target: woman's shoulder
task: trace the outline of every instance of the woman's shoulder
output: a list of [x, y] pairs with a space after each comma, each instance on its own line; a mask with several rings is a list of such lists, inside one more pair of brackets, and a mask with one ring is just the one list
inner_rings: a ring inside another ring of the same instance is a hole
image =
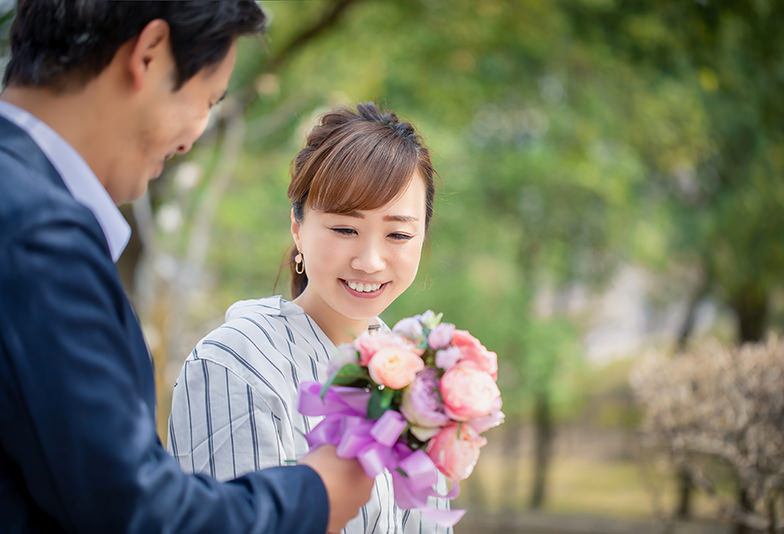
[[225, 322], [210, 332], [199, 341], [189, 359], [206, 359], [230, 368], [241, 367], [261, 367], [272, 366], [279, 370], [290, 351], [287, 348], [288, 331], [286, 302], [280, 295], [262, 298], [237, 301], [229, 307], [225, 315]]
[[276, 320], [285, 321], [293, 316], [304, 315], [304, 310], [296, 304], [283, 298], [280, 294], [266, 297], [251, 299], [240, 300], [229, 306], [225, 314], [225, 319], [227, 322], [235, 319], [250, 316], [263, 316], [278, 319]]
[[276, 316], [280, 315], [281, 305], [284, 299], [279, 295], [267, 296], [269, 297], [240, 300], [230, 305], [225, 314], [225, 321], [227, 322], [237, 318], [253, 315]]

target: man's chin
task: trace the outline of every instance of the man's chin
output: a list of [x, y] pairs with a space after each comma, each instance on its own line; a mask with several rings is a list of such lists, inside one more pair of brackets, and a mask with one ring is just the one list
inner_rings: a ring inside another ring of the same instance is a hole
[[137, 189], [133, 191], [129, 191], [124, 198], [119, 201], [115, 200], [115, 202], [118, 206], [126, 204], [132, 203], [140, 198], [144, 196], [147, 191], [148, 187], [148, 181], [143, 182]]

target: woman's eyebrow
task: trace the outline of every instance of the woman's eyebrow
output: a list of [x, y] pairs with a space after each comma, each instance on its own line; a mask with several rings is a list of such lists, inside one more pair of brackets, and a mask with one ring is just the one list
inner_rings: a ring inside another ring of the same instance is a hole
[[400, 215], [388, 215], [383, 218], [384, 221], [403, 222], [418, 222], [418, 218], [412, 216]]
[[[417, 217], [405, 215], [387, 215], [383, 217], [383, 221], [402, 222], [412, 222], [414, 223], [420, 221]], [[364, 219], [365, 215], [360, 211], [352, 211], [344, 213], [338, 213], [338, 215], [341, 215], [355, 218]]]

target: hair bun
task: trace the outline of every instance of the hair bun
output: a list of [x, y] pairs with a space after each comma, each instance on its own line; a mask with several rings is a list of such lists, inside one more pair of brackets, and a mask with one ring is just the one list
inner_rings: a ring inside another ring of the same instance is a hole
[[407, 137], [415, 134], [415, 130], [411, 124], [406, 122], [396, 122], [391, 125], [397, 134], [404, 137]]
[[357, 104], [357, 110], [360, 117], [366, 120], [377, 122], [386, 123], [385, 117], [391, 114], [387, 113], [382, 114], [376, 104], [372, 102], [366, 102]]

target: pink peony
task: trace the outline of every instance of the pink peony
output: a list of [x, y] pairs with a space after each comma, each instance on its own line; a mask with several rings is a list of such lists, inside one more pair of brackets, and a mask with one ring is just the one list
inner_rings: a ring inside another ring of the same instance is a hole
[[410, 340], [398, 334], [385, 334], [364, 332], [355, 340], [354, 344], [359, 353], [359, 361], [360, 365], [367, 366], [377, 351], [386, 347], [411, 347], [413, 346]]
[[450, 347], [446, 349], [436, 351], [435, 358], [435, 363], [437, 367], [447, 370], [457, 364], [462, 357], [462, 354], [459, 348], [455, 347]]
[[377, 383], [393, 389], [401, 389], [409, 385], [414, 379], [417, 373], [424, 368], [424, 362], [419, 354], [410, 348], [397, 346], [387, 346], [377, 350], [368, 364], [368, 370], [371, 378]]
[[463, 355], [461, 362], [471, 362], [479, 369], [488, 373], [496, 380], [498, 368], [497, 361], [497, 356], [495, 352], [489, 351], [474, 337], [468, 332], [464, 330], [456, 330], [453, 335], [452, 340], [452, 344], [460, 349]]
[[423, 329], [421, 323], [416, 319], [412, 317], [401, 319], [397, 324], [395, 324], [392, 330], [394, 333], [402, 335], [418, 344], [422, 341], [423, 333]]
[[467, 478], [471, 473], [479, 457], [480, 448], [486, 444], [486, 439], [478, 435], [472, 427], [466, 424], [452, 423], [444, 428], [429, 441], [426, 452], [439, 470], [447, 477], [453, 480], [462, 480]]
[[440, 398], [438, 372], [432, 368], [427, 368], [417, 374], [412, 383], [404, 391], [402, 395], [400, 410], [408, 421], [414, 426], [427, 428], [443, 426], [449, 422], [443, 403]]
[[443, 349], [449, 346], [452, 340], [453, 333], [455, 332], [455, 325], [447, 323], [439, 323], [430, 333], [428, 337], [428, 344], [432, 350], [436, 350]]
[[463, 421], [490, 414], [497, 407], [497, 401], [500, 397], [500, 392], [493, 378], [487, 373], [479, 369], [472, 364], [466, 364], [462, 361], [446, 372], [441, 379], [440, 388], [447, 415], [458, 421]]

